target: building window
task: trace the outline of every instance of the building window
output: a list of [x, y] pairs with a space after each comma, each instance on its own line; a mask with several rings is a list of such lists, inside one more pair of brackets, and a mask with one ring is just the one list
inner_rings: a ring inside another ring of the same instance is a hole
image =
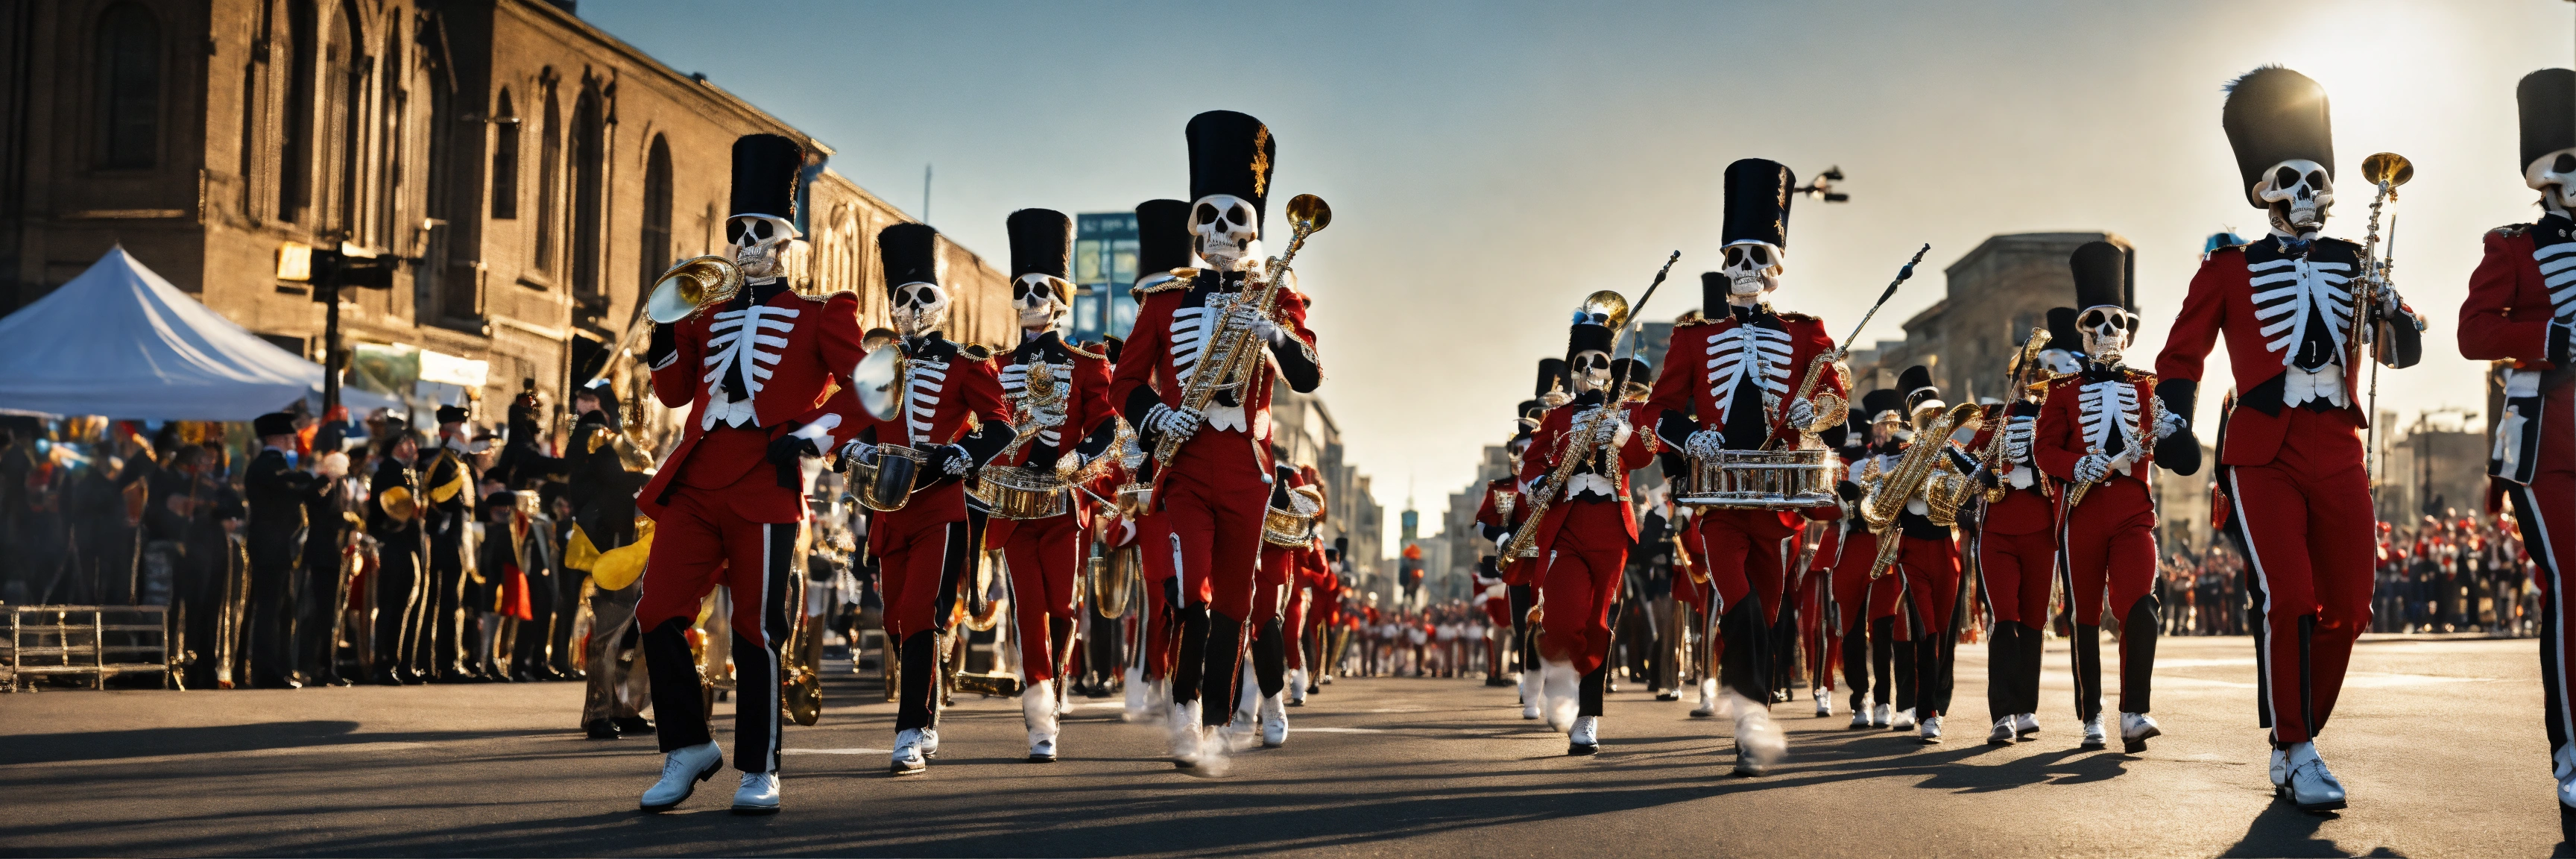
[[150, 168], [157, 162], [158, 107], [160, 90], [160, 43], [157, 23], [146, 9], [131, 3], [121, 3], [109, 9], [100, 20], [97, 49], [97, 81], [101, 166], [111, 168]]
[[535, 240], [533, 244], [533, 268], [551, 275], [555, 269], [555, 252], [558, 212], [558, 165], [561, 153], [561, 130], [557, 121], [559, 107], [553, 88], [549, 84], [543, 103], [538, 174]]
[[278, 216], [287, 223], [301, 221], [311, 201], [316, 70], [319, 47], [316, 11], [311, 0], [290, 0], [288, 7], [288, 31], [286, 87], [280, 158]]
[[655, 280], [673, 261], [671, 242], [673, 193], [671, 155], [666, 140], [657, 133], [650, 144], [644, 180], [644, 194], [638, 271], [644, 289], [649, 289]]
[[498, 220], [511, 220], [517, 217], [519, 194], [520, 158], [520, 121], [507, 88], [499, 92], [494, 112], [495, 138], [493, 153], [491, 188], [491, 218]]
[[605, 158], [605, 133], [601, 101], [595, 92], [584, 91], [576, 103], [571, 153], [572, 191], [572, 278], [575, 292], [587, 296], [600, 295], [600, 245], [602, 222], [602, 170]]

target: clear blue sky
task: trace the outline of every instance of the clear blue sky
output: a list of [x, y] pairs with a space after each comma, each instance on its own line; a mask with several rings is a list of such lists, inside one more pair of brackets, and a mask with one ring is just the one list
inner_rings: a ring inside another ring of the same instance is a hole
[[[715, 7], [672, 0], [589, 0], [583, 17], [684, 71], [696, 71], [834, 145], [833, 167], [908, 210], [919, 207], [922, 165], [937, 165], [932, 223], [987, 255], [1004, 255], [1003, 216], [1020, 207], [1106, 212], [1188, 189], [1182, 126], [1195, 112], [1226, 107], [1262, 117], [1279, 140], [1277, 194], [1318, 193], [1333, 202], [1337, 219], [1300, 260], [1325, 361], [1327, 395], [1357, 464], [1376, 477], [1381, 502], [1400, 510], [1409, 477], [1429, 517], [1470, 477], [1479, 446], [1502, 441], [1537, 357], [1562, 350], [1564, 314], [1592, 289], [1638, 290], [1670, 249], [1684, 251], [1674, 285], [1647, 312], [1664, 319], [1696, 304], [1695, 274], [1716, 267], [1721, 168], [1736, 157], [1772, 157], [1806, 175], [1840, 164], [1853, 203], [1796, 207], [1781, 306], [1823, 315], [1839, 338], [1915, 245], [1930, 241], [1932, 272], [1909, 286], [1861, 339], [1898, 337], [1898, 323], [1940, 297], [1939, 269], [1992, 233], [2106, 229], [2136, 242], [2147, 355], [2157, 348], [2208, 232], [2260, 230], [2260, 214], [2246, 205], [2218, 119], [2222, 83], [2265, 62], [2293, 66], [2329, 88], [2346, 191], [2327, 232], [2358, 239], [2367, 202], [2356, 167], [2371, 151], [2401, 151], [2419, 170], [2404, 196], [2397, 282], [2413, 304], [2433, 317], [2425, 366], [2382, 376], [2382, 408], [2483, 407], [2478, 364], [2459, 359], [2452, 333], [2482, 230], [2535, 215], [2518, 173], [2513, 88], [2519, 76], [2576, 54], [2576, 5], [2560, 0], [2401, 2], [1858, 2], [1613, 4], [1373, 2], [1280, 4], [778, 3]], [[2226, 386], [2225, 361], [2213, 356], [2210, 389]]]

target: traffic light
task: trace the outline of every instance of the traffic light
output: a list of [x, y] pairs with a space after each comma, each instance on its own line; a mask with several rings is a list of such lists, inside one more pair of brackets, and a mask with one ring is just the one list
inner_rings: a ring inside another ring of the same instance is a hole
[[375, 252], [344, 242], [338, 250], [316, 248], [290, 240], [280, 245], [276, 277], [284, 281], [309, 282], [313, 287], [311, 295], [317, 303], [335, 300], [339, 288], [391, 289], [393, 283], [393, 271], [399, 263], [398, 258], [379, 256]]

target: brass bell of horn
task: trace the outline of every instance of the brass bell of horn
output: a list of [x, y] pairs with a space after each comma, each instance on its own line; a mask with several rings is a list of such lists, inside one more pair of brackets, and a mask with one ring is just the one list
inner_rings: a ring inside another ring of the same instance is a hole
[[1629, 303], [1620, 293], [1610, 290], [1601, 290], [1588, 295], [1578, 307], [1577, 313], [1589, 318], [1597, 317], [1603, 326], [1615, 330], [1625, 325], [1630, 311]]
[[706, 305], [722, 302], [734, 296], [742, 286], [743, 278], [738, 268], [730, 261], [719, 256], [707, 255], [687, 259], [671, 268], [658, 278], [647, 302], [647, 314], [655, 323], [670, 324], [689, 317]]
[[2389, 152], [2379, 152], [2366, 157], [2361, 166], [2363, 178], [2374, 185], [2385, 184], [2392, 188], [2406, 184], [2412, 178], [2413, 170], [2410, 161], [2404, 156]]
[[1300, 194], [1290, 199], [1286, 210], [1293, 233], [1301, 236], [1325, 229], [1331, 222], [1332, 214], [1330, 206], [1318, 196], [1311, 194]]

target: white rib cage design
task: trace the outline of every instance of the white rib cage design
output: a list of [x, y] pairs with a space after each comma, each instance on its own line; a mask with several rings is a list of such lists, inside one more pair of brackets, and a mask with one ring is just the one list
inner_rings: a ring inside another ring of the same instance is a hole
[[2563, 322], [2576, 322], [2576, 242], [2563, 242], [2549, 245], [2535, 245], [2533, 255], [2550, 295], [2554, 319]]
[[913, 446], [917, 447], [930, 443], [928, 435], [936, 419], [949, 363], [944, 361], [914, 360], [907, 362], [906, 405], [907, 434]]
[[2266, 349], [2281, 354], [2284, 367], [2292, 365], [2298, 351], [2294, 347], [2306, 337], [2312, 309], [2324, 312], [2336, 355], [2340, 356], [2345, 348], [2352, 310], [2350, 264], [2337, 262], [2312, 262], [2305, 258], [2287, 258], [2248, 264], [2257, 320], [2265, 323], [2260, 333], [2268, 338]]
[[2112, 432], [2118, 431], [2126, 451], [2138, 451], [2140, 442], [2139, 427], [2140, 413], [2136, 387], [2127, 381], [2115, 379], [2083, 384], [2079, 401], [2082, 409], [2080, 420], [2088, 447], [2096, 452], [2107, 450]]
[[[1014, 363], [1005, 367], [999, 377], [1006, 397], [1016, 408], [1026, 395], [1026, 380], [1031, 368], [1029, 364]], [[1060, 389], [1070, 388], [1063, 380], [1068, 378], [1072, 368], [1071, 364], [1060, 365], [1040, 361], [1051, 368], [1049, 376], [1060, 381], [1053, 383]], [[1061, 438], [1059, 428], [1049, 427], [1039, 431], [1038, 441], [1050, 447], [1057, 446]]]
[[1189, 383], [1210, 335], [1225, 311], [1235, 302], [1235, 293], [1210, 293], [1204, 297], [1205, 306], [1175, 308], [1170, 328], [1172, 358], [1177, 381], [1185, 386]]
[[749, 394], [756, 396], [772, 373], [766, 366], [778, 363], [783, 354], [777, 351], [765, 351], [757, 347], [784, 348], [789, 342], [784, 335], [794, 329], [793, 319], [800, 313], [795, 308], [754, 305], [747, 308], [717, 312], [710, 327], [709, 347], [716, 351], [702, 360], [709, 369], [702, 379], [711, 384], [718, 383], [729, 368], [739, 364]]
[[1750, 324], [1741, 324], [1711, 338], [1706, 346], [1706, 376], [1718, 413], [1714, 418], [1721, 426], [1728, 420], [1737, 387], [1749, 376], [1758, 377], [1758, 385], [1773, 399], [1787, 394], [1793, 350], [1787, 332]]

